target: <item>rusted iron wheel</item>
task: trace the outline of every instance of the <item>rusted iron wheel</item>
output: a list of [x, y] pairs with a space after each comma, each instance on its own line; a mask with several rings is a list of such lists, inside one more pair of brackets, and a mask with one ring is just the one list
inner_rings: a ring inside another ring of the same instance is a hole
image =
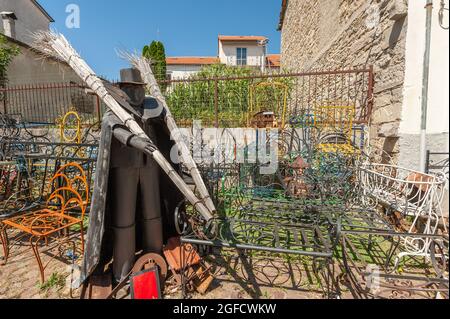
[[135, 274], [141, 272], [141, 271], [150, 269], [155, 266], [158, 266], [161, 284], [165, 281], [167, 274], [168, 268], [166, 262], [163, 257], [157, 254], [152, 253], [148, 253], [139, 258], [135, 264], [132, 270], [132, 273]]

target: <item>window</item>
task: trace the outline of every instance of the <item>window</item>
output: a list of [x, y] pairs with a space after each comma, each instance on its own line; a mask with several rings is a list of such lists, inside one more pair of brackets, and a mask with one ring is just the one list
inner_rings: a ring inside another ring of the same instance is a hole
[[237, 65], [239, 66], [243, 66], [247, 65], [247, 48], [237, 48]]

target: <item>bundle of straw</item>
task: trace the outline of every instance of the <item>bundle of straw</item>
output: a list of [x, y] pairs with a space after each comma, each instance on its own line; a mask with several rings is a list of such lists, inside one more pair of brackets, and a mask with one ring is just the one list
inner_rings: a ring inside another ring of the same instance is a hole
[[[111, 110], [130, 130], [134, 134], [154, 144], [141, 128], [131, 115], [121, 107], [119, 103], [109, 94], [102, 81], [80, 56], [63, 35], [52, 31], [41, 31], [34, 34], [34, 46], [43, 56], [52, 57], [67, 62], [74, 71], [104, 102]], [[150, 154], [188, 200], [194, 206], [208, 223], [213, 217], [212, 214], [213, 210], [210, 211], [205, 205], [203, 201], [199, 200], [190, 188], [173, 168], [160, 151], [157, 149]]]
[[151, 68], [151, 61], [144, 57], [135, 54], [123, 52], [119, 52], [119, 55], [123, 58], [128, 60], [135, 68], [139, 70], [148, 89], [151, 95], [156, 98], [162, 103], [165, 110], [165, 122], [171, 133], [171, 135], [179, 149], [183, 162], [188, 169], [198, 189], [201, 198], [205, 203], [209, 210], [213, 212], [216, 211], [215, 206], [210, 196], [206, 186], [196, 165], [183, 139], [182, 133], [178, 127], [174, 118], [169, 108], [165, 98], [161, 91], [156, 79]]

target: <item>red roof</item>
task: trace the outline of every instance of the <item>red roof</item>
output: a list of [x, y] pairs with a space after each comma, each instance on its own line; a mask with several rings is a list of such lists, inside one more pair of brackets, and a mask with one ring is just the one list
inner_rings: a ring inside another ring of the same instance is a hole
[[231, 36], [219, 35], [218, 39], [220, 40], [218, 41], [262, 41], [267, 40], [267, 38], [263, 36]]
[[166, 60], [166, 64], [169, 65], [207, 65], [219, 63], [219, 59], [216, 57], [167, 57]]
[[270, 55], [267, 55], [267, 63], [269, 67], [280, 67], [281, 63], [280, 61], [281, 59], [281, 55], [279, 54], [274, 54]]
[[279, 22], [277, 30], [280, 31], [282, 31], [283, 26], [286, 14], [288, 4], [288, 0], [282, 0], [282, 2], [280, 16]]

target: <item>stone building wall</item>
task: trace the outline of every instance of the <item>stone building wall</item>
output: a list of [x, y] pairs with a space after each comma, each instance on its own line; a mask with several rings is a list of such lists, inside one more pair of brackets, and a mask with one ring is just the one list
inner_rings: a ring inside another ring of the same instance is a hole
[[373, 64], [375, 74], [374, 101], [370, 130], [371, 144], [378, 149], [383, 149], [396, 158], [398, 154], [398, 130], [401, 117], [403, 97], [403, 87], [405, 68], [405, 52], [407, 21], [406, 17], [407, 9], [406, 0], [289, 0], [282, 29], [282, 68], [297, 72], [316, 70], [330, 70], [356, 68], [366, 68]]
[[7, 37], [9, 43], [12, 45], [16, 45], [20, 50], [20, 54], [14, 58], [8, 67], [7, 71], [8, 77], [8, 84], [12, 86], [14, 85], [31, 84], [54, 83], [69, 82], [71, 81], [79, 83], [80, 79], [75, 72], [71, 69], [69, 65], [63, 62], [52, 59], [43, 59], [41, 55], [37, 54], [31, 47], [24, 43]]

